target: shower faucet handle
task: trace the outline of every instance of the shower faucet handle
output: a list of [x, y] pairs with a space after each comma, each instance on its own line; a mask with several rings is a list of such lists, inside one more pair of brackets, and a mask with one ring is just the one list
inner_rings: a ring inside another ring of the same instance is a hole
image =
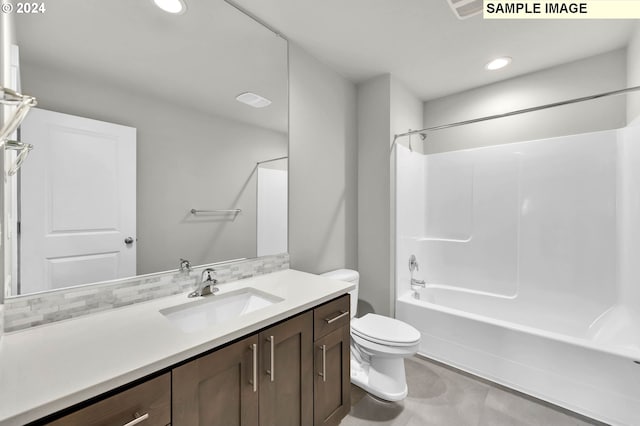
[[410, 272], [414, 272], [414, 270], [419, 270], [419, 266], [416, 258], [415, 255], [412, 254], [409, 259], [409, 268]]

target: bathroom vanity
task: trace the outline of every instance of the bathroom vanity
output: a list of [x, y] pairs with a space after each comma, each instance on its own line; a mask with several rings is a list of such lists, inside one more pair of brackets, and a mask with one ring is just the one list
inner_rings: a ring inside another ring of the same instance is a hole
[[[193, 301], [182, 294], [5, 335], [0, 344], [0, 388], [4, 397], [0, 409], [0, 425], [28, 424], [81, 425], [195, 425], [199, 424], [286, 425], [338, 424], [350, 409], [349, 354], [349, 284], [291, 270], [274, 273], [220, 285], [220, 293]], [[270, 301], [263, 305], [252, 299], [244, 302], [243, 313], [213, 320], [200, 312], [208, 304], [218, 305], [213, 310], [227, 309], [238, 297], [255, 297]], [[185, 327], [184, 317], [200, 319]], [[171, 316], [177, 312], [181, 312], [180, 322]]]

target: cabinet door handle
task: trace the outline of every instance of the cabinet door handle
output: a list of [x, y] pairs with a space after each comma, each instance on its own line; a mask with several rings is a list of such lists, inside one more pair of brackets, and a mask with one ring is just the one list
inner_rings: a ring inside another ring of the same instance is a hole
[[257, 371], [258, 367], [257, 365], [258, 361], [257, 344], [251, 344], [250, 348], [252, 352], [252, 378], [250, 382], [253, 386], [253, 392], [257, 392]]
[[124, 426], [133, 426], [138, 424], [148, 419], [149, 417], [149, 413], [145, 413], [144, 415], [140, 415], [139, 413], [135, 413], [135, 419], [123, 425]]
[[332, 318], [325, 318], [326, 323], [329, 324], [330, 324], [348, 315], [349, 313], [348, 309], [347, 311], [340, 311], [340, 313], [336, 316]]
[[274, 383], [275, 377], [275, 349], [274, 344], [275, 346], [275, 341], [274, 336], [268, 336], [270, 337], [266, 340], [270, 342], [270, 367], [271, 368], [266, 371], [270, 376], [270, 381]]
[[319, 375], [323, 378], [323, 382], [326, 382], [326, 345], [322, 345], [321, 347], [322, 353], [322, 372], [319, 373]]

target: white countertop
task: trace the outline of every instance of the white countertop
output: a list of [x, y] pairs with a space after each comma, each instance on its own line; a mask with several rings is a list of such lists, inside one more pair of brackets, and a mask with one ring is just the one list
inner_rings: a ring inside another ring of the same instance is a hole
[[0, 425], [22, 425], [131, 382], [240, 337], [246, 335], [332, 299], [353, 289], [351, 284], [293, 270], [287, 270], [220, 285], [220, 295], [248, 286], [281, 297], [283, 301], [198, 332], [187, 333], [180, 330], [158, 311], [162, 309], [191, 301], [185, 293], [7, 334], [0, 339]]

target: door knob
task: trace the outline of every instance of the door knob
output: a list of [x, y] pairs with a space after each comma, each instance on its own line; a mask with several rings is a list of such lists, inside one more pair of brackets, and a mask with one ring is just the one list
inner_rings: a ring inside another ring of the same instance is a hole
[[132, 245], [134, 241], [133, 237], [126, 237], [124, 240], [125, 244], [130, 245], [131, 243]]

